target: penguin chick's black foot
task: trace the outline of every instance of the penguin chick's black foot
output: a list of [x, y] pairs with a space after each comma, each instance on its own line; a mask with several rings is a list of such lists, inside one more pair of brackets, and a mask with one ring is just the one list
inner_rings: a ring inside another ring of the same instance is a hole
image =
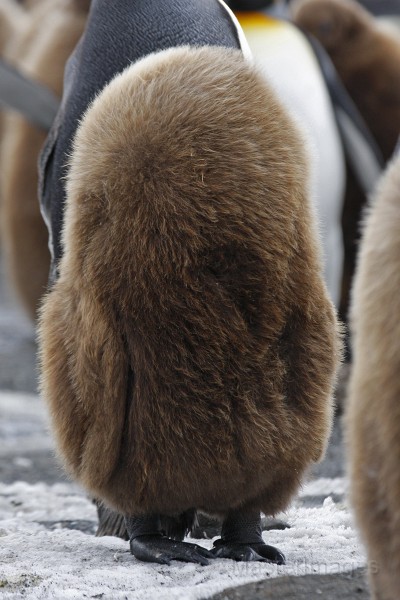
[[161, 564], [170, 564], [170, 560], [175, 560], [196, 563], [205, 566], [209, 564], [208, 559], [213, 559], [214, 557], [212, 553], [198, 545], [173, 540], [165, 536], [161, 532], [161, 527], [160, 516], [156, 515], [150, 516], [125, 518], [126, 525], [129, 537], [131, 553], [139, 560], [147, 562], [155, 562]]
[[259, 561], [279, 564], [285, 564], [285, 557], [277, 548], [265, 544], [262, 538], [262, 530], [260, 513], [256, 511], [239, 511], [231, 511], [224, 522], [222, 527], [221, 538], [215, 542], [212, 552], [216, 558], [228, 558], [240, 561]]

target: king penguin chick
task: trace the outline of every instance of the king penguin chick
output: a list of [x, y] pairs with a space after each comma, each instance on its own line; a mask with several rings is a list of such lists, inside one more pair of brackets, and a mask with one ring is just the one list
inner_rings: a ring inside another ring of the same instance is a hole
[[318, 39], [327, 51], [340, 77], [376, 140], [386, 161], [390, 158], [396, 145], [400, 129], [400, 38], [386, 28], [355, 0], [299, 0], [293, 4], [293, 17], [295, 22]]
[[353, 365], [350, 382], [347, 415], [347, 431], [352, 502], [356, 516], [368, 553], [369, 575], [374, 600], [398, 600], [400, 587], [400, 484], [399, 471], [400, 449], [400, 318], [400, 156], [396, 157], [388, 167], [373, 198], [366, 218], [352, 297], [351, 320], [353, 332]]
[[[285, 508], [297, 490], [305, 469], [323, 454], [331, 424], [333, 384], [340, 351], [337, 321], [323, 281], [315, 221], [309, 198], [308, 161], [302, 136], [263, 78], [233, 44], [181, 46], [157, 52], [136, 61], [106, 85], [82, 117], [70, 154], [59, 260], [53, 271], [53, 285], [42, 306], [40, 329], [42, 392], [48, 403], [59, 450], [68, 472], [99, 500], [125, 516], [131, 551], [139, 560], [167, 563], [172, 559], [206, 564], [211, 557], [284, 562], [282, 553], [262, 540], [260, 511], [271, 515]], [[191, 528], [197, 510], [223, 517], [222, 534], [211, 552], [182, 541], [184, 530]], [[45, 211], [52, 208], [61, 199], [53, 193], [52, 182], [61, 180], [54, 159], [54, 137], [42, 160], [46, 173], [43, 185]], [[78, 69], [91, 64], [84, 36], [70, 70], [78, 86], [84, 81]], [[203, 4], [184, 2], [170, 23], [172, 28], [185, 10], [199, 10], [196, 24], [208, 17]], [[168, 523], [178, 519], [183, 524], [180, 539], [173, 539]], [[207, 6], [221, 16], [221, 3], [210, 1]]]

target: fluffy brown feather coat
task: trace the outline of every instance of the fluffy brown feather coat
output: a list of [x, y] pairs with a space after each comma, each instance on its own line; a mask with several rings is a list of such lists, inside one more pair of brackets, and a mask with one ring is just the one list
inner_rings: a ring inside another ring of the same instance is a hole
[[[19, 115], [8, 113], [4, 118], [0, 153], [1, 171], [1, 189], [2, 207], [1, 214], [2, 242], [6, 256], [8, 271], [17, 292], [29, 315], [35, 319], [39, 303], [47, 285], [50, 260], [48, 248], [48, 233], [40, 212], [37, 194], [38, 183], [37, 166], [38, 157], [47, 133], [32, 125]], [[43, 0], [26, 12], [16, 5], [17, 11], [24, 15], [24, 23], [15, 28], [14, 35], [9, 38], [6, 50], [7, 59], [28, 75], [46, 85], [57, 95], [61, 97], [64, 65], [82, 33], [87, 15], [76, 0]]]
[[322, 277], [314, 218], [309, 202], [307, 157], [299, 133], [261, 76], [235, 51], [207, 47], [200, 49], [181, 48], [150, 56], [129, 68], [107, 86], [85, 114], [75, 140], [67, 186], [67, 200], [60, 277], [43, 304], [40, 330], [43, 392], [49, 404], [58, 445], [68, 471], [95, 495], [123, 514], [158, 513], [171, 514], [195, 507], [223, 514], [229, 509], [248, 505], [272, 514], [285, 507], [297, 488], [304, 469], [322, 455], [330, 428], [332, 384], [339, 354], [337, 323]]
[[350, 458], [351, 496], [358, 523], [367, 546], [370, 570], [370, 579], [374, 600], [398, 600], [400, 586], [400, 343], [400, 156], [389, 167], [378, 188], [366, 220], [353, 292], [351, 321], [353, 330], [354, 361], [350, 383], [347, 416], [347, 434]]

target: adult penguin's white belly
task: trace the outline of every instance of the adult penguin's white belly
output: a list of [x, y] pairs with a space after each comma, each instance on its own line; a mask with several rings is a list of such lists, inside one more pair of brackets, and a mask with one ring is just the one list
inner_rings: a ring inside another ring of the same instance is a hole
[[345, 168], [342, 147], [329, 96], [319, 69], [318, 63], [308, 42], [298, 29], [291, 24], [271, 17], [263, 13], [236, 13], [257, 65], [259, 65], [285, 105], [302, 126], [311, 149], [312, 171], [311, 186], [318, 217], [323, 245], [325, 277], [333, 301], [338, 304], [340, 293], [343, 253], [341, 227], [340, 223], [345, 182]]

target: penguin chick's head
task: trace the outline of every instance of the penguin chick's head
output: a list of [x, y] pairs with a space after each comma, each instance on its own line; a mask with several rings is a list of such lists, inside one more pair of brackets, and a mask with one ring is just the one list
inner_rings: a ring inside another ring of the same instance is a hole
[[332, 54], [349, 51], [349, 45], [358, 44], [360, 39], [373, 25], [373, 18], [359, 4], [352, 0], [301, 0], [293, 3], [292, 16], [295, 23], [320, 41], [327, 51]]

